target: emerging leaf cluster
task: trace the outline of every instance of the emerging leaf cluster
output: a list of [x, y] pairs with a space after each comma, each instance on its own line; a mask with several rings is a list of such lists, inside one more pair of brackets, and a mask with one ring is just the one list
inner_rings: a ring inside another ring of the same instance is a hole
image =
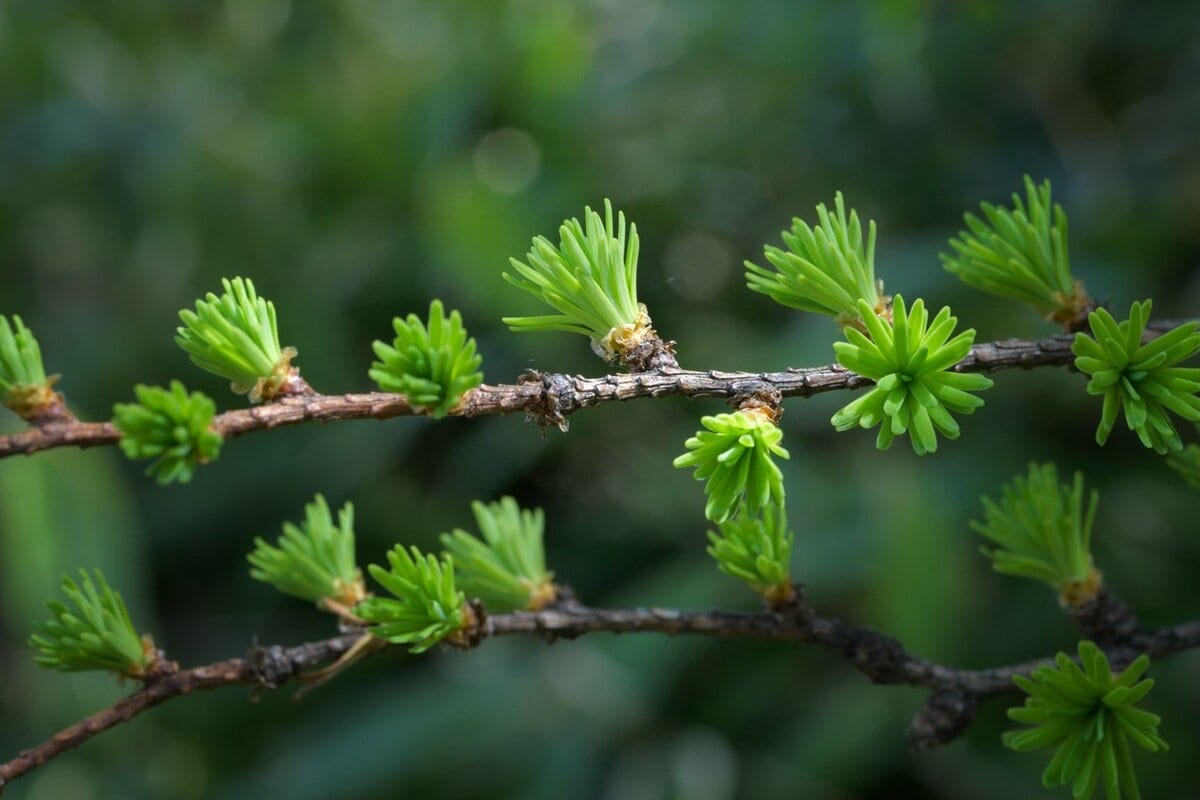
[[395, 644], [408, 644], [412, 653], [420, 653], [467, 627], [470, 619], [470, 611], [463, 593], [456, 589], [453, 560], [448, 556], [440, 559], [433, 555], [423, 555], [413, 546], [410, 551], [399, 545], [388, 553], [389, 571], [373, 564], [369, 566], [370, 574], [394, 597], [369, 597], [355, 607], [354, 613], [371, 624], [369, 629], [372, 634]]
[[1095, 489], [1085, 498], [1083, 474], [1076, 471], [1072, 484], [1059, 483], [1057, 468], [1053, 463], [1029, 465], [1027, 476], [1017, 476], [1003, 488], [998, 503], [987, 497], [983, 498], [984, 521], [973, 521], [970, 526], [996, 546], [980, 548], [999, 573], [1042, 581], [1059, 591], [1065, 602], [1086, 600], [1099, 586], [1090, 550], [1091, 534], [1099, 497]]
[[277, 395], [290, 376], [290, 361], [296, 354], [294, 348], [280, 348], [274, 303], [257, 296], [252, 280], [236, 277], [222, 280], [224, 292], [220, 297], [210, 292], [205, 299], [196, 301], [195, 311], [184, 309], [178, 314], [185, 325], [178, 328], [176, 340], [198, 367], [230, 381], [233, 392], [241, 394], [249, 392], [252, 402], [268, 400]]
[[468, 336], [459, 313], [456, 309], [446, 318], [440, 299], [431, 302], [427, 327], [415, 314], [409, 314], [406, 321], [398, 317], [393, 321], [396, 337], [392, 346], [377, 340], [372, 347], [380, 361], [374, 362], [368, 374], [385, 391], [404, 394], [412, 405], [427, 408], [434, 417], [441, 418], [459, 401], [463, 394], [481, 383], [484, 377], [478, 369], [483, 359], [476, 352], [476, 341]]
[[1138, 681], [1150, 663], [1144, 654], [1118, 675], [1114, 675], [1104, 652], [1091, 642], [1079, 643], [1079, 666], [1063, 652], [1056, 656], [1057, 667], [1045, 666], [1034, 670], [1032, 678], [1016, 677], [1015, 681], [1029, 696], [1022, 707], [1009, 709], [1008, 717], [1037, 727], [1004, 734], [1005, 745], [1022, 752], [1056, 745], [1057, 749], [1043, 776], [1044, 786], [1070, 785], [1075, 800], [1087, 800], [1103, 785], [1107, 800], [1140, 800], [1130, 748], [1131, 742], [1151, 752], [1166, 751], [1169, 745], [1156, 733], [1160, 717], [1135, 707], [1153, 687], [1153, 680]]
[[318, 604], [329, 599], [350, 609], [366, 596], [361, 571], [356, 564], [353, 504], [347, 502], [339, 512], [336, 526], [324, 497], [318, 493], [313, 501], [305, 506], [305, 519], [299, 526], [285, 521], [282, 535], [273, 546], [260, 537], [255, 540], [255, 550], [249, 554], [248, 560], [252, 566], [251, 577], [271, 585], [279, 591]]
[[676, 468], [695, 467], [694, 478], [707, 481], [705, 491], [708, 496], [705, 512], [707, 518], [717, 524], [725, 522], [741, 507], [751, 516], [770, 503], [782, 505], [785, 499], [782, 472], [771, 456], [788, 459], [788, 451], [781, 446], [782, 432], [767, 414], [757, 410], [745, 410], [703, 417], [700, 423], [706, 428], [687, 440], [684, 445], [690, 451], [679, 456], [673, 462]]
[[851, 210], [848, 220], [842, 193], [835, 195], [835, 214], [831, 215], [823, 203], [816, 207], [819, 222], [815, 229], [799, 218], [793, 218], [791, 231], [781, 234], [788, 251], [770, 245], [764, 246], [764, 255], [774, 270], [745, 261], [748, 289], [768, 296], [785, 306], [832, 316], [844, 325], [860, 318], [859, 301], [865, 302], [875, 312], [882, 311], [887, 301], [882, 294], [882, 283], [876, 281], [874, 267], [876, 229], [874, 221], [869, 221], [867, 241], [864, 248], [862, 228], [857, 213]]
[[566, 331], [588, 335], [597, 351], [610, 358], [614, 355], [612, 336], [619, 335], [622, 329], [648, 326], [649, 320], [637, 299], [637, 266], [639, 243], [636, 226], [630, 223], [627, 237], [624, 213], [618, 213], [615, 227], [611, 203], [605, 199], [605, 217], [585, 207], [584, 223], [574, 218], [564, 222], [560, 229], [560, 242], [557, 247], [544, 237], [535, 237], [526, 262], [510, 259], [515, 274], [504, 273], [504, 278], [514, 285], [542, 300], [560, 313], [552, 315], [502, 318], [513, 331]]
[[872, 389], [837, 412], [830, 421], [840, 432], [859, 426], [867, 429], [880, 425], [876, 447], [887, 450], [897, 435], [909, 434], [914, 451], [919, 455], [937, 451], [937, 432], [950, 439], [957, 439], [961, 429], [950, 412], [970, 414], [984, 402], [968, 392], [984, 390], [994, 385], [986, 376], [947, 371], [968, 354], [976, 332], [971, 328], [950, 339], [957, 320], [945, 306], [930, 323], [922, 300], [918, 299], [908, 311], [901, 296], [896, 295], [891, 323], [876, 315], [865, 301], [859, 300], [859, 307], [868, 336], [850, 325], [843, 329], [848, 341], [833, 345], [840, 365], [876, 382]]
[[197, 464], [207, 463], [217, 457], [223, 442], [222, 435], [211, 428], [215, 412], [215, 403], [200, 392], [188, 393], [182, 383], [173, 380], [169, 389], [140, 385], [135, 386], [136, 403], [114, 405], [113, 425], [121, 432], [120, 447], [129, 459], [155, 459], [145, 473], [164, 485], [175, 481], [189, 482]]
[[1161, 454], [1182, 449], [1182, 441], [1167, 412], [1172, 411], [1188, 421], [1200, 421], [1200, 369], [1175, 366], [1200, 351], [1200, 334], [1195, 323], [1187, 323], [1147, 343], [1142, 343], [1152, 304], [1148, 300], [1132, 305], [1129, 319], [1118, 323], [1106, 309], [1099, 308], [1088, 316], [1093, 336], [1078, 332], [1072, 347], [1077, 369], [1090, 376], [1087, 393], [1104, 397], [1102, 415], [1095, 439], [1101, 445], [1105, 444], [1122, 408], [1127, 426], [1136, 433], [1143, 444]]
[[744, 581], [770, 602], [777, 603], [791, 599], [794, 594], [790, 576], [790, 567], [794, 536], [788, 526], [784, 507], [767, 505], [757, 517], [744, 512], [720, 524], [719, 532], [709, 531], [710, 544], [707, 551], [723, 572]]
[[0, 401], [25, 419], [36, 414], [53, 395], [51, 388], [56, 378], [46, 378], [39, 345], [31, 330], [25, 326], [19, 316], [13, 316], [11, 323], [6, 316], [0, 314]]
[[62, 577], [61, 588], [70, 604], [51, 599], [47, 604], [53, 618], [37, 625], [28, 643], [38, 652], [34, 660], [42, 666], [65, 672], [102, 670], [125, 676], [139, 678], [145, 675], [156, 659], [156, 653], [148, 638], [144, 640], [137, 634], [122, 597], [108, 585], [100, 571], [95, 570], [95, 580], [81, 569], [79, 584], [66, 575]]
[[468, 594], [478, 598], [492, 611], [538, 610], [556, 598], [552, 573], [546, 569], [543, 541], [544, 515], [541, 509], [522, 510], [512, 497], [504, 497], [498, 502], [486, 504], [477, 501], [471, 505], [482, 539], [459, 529], [441, 536], [441, 542], [453, 560], [458, 585]]
[[1049, 180], [1037, 187], [1029, 176], [1025, 176], [1026, 201], [1017, 194], [1012, 195], [1013, 209], [1001, 208], [988, 203], [981, 204], [984, 220], [968, 212], [963, 216], [968, 228], [949, 242], [955, 254], [940, 254], [945, 268], [971, 286], [990, 293], [1029, 304], [1047, 317], [1060, 322], [1076, 320], [1090, 302], [1080, 283], [1073, 278], [1069, 265], [1067, 217], [1061, 206], [1052, 202]]

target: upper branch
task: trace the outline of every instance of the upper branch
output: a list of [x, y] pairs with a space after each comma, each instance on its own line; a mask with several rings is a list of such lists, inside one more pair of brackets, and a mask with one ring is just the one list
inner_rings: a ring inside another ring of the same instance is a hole
[[[733, 398], [766, 388], [776, 391], [783, 397], [806, 397], [826, 392], [867, 386], [872, 382], [836, 364], [763, 373], [686, 370], [671, 368], [650, 372], [608, 375], [596, 378], [530, 371], [522, 375], [516, 384], [482, 385], [466, 393], [450, 414], [469, 417], [490, 414], [525, 413], [542, 423], [566, 428], [568, 415], [580, 409], [643, 397]], [[359, 419], [385, 419], [418, 413], [403, 395], [375, 392], [360, 394], [287, 396], [261, 406], [227, 411], [214, 418], [213, 427], [224, 436], [232, 437], [285, 425]], [[990, 372], [1003, 369], [1069, 365], [1074, 359], [1071, 336], [1060, 335], [1039, 340], [1006, 340], [976, 345], [953, 370], [965, 372]], [[38, 425], [20, 433], [0, 437], [0, 458], [62, 447], [91, 447], [117, 444], [121, 436], [111, 423], [67, 421]], [[1178, 320], [1151, 322], [1148, 329], [1162, 333], [1180, 325]]]

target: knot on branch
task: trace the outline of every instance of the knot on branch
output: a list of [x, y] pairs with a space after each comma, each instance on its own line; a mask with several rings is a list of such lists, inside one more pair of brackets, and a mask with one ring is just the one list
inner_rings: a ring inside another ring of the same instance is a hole
[[296, 668], [289, 654], [285, 648], [279, 645], [263, 647], [255, 643], [250, 652], [248, 658], [249, 664], [257, 686], [267, 689], [273, 689], [292, 678], [296, 672]]
[[679, 365], [675, 356], [675, 341], [665, 341], [651, 330], [649, 335], [636, 342], [620, 350], [620, 361], [633, 373], [660, 372], [666, 369], [678, 369]]
[[875, 684], [892, 684], [905, 682], [904, 666], [908, 659], [907, 653], [899, 641], [891, 637], [866, 628], [853, 628], [842, 624], [841, 650], [845, 657]]
[[1105, 586], [1091, 598], [1070, 608], [1070, 613], [1073, 619], [1087, 637], [1104, 649], [1125, 643], [1138, 632], [1139, 622], [1133, 610]]
[[527, 409], [526, 420], [537, 424], [543, 433], [552, 425], [565, 433], [570, 426], [567, 417], [576, 407], [574, 386], [571, 380], [565, 375], [541, 372], [532, 368], [523, 372], [517, 379], [518, 385], [541, 384], [543, 398], [542, 407]]
[[908, 747], [913, 751], [924, 752], [946, 744], [961, 735], [972, 721], [978, 705], [978, 697], [961, 690], [946, 690], [933, 693], [911, 722], [907, 734]]
[[737, 392], [726, 402], [732, 409], [744, 411], [757, 411], [771, 420], [774, 424], [778, 424], [783, 414], [782, 399], [782, 393], [774, 386], [763, 381], [756, 381], [744, 387], [738, 387]]

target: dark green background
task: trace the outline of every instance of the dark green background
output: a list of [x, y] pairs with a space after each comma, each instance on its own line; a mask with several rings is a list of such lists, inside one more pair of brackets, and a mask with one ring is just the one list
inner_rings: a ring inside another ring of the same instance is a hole
[[[1161, 316], [1200, 311], [1200, 12], [1194, 2], [922, 2], [822, 3], [613, 0], [589, 2], [64, 2], [44, 0], [0, 6], [0, 311], [25, 317], [77, 413], [104, 420], [135, 384], [180, 378], [232, 409], [243, 401], [189, 364], [172, 340], [177, 311], [232, 274], [250, 276], [279, 309], [281, 335], [314, 387], [329, 392], [367, 390], [371, 340], [388, 335], [393, 315], [425, 310], [434, 296], [463, 311], [491, 382], [510, 382], [525, 369], [603, 373], [581, 336], [509, 334], [498, 317], [537, 309], [499, 274], [534, 236], [610, 196], [642, 233], [641, 297], [687, 367], [759, 370], [830, 362], [834, 327], [744, 290], [740, 263], [838, 189], [880, 228], [876, 268], [890, 290], [952, 307], [984, 339], [1051, 333], [1032, 311], [967, 290], [936, 261], [966, 208], [1007, 198], [1026, 172], [1050, 179], [1070, 215], [1072, 264], [1094, 294], [1119, 308], [1151, 295]], [[473, 653], [384, 654], [294, 704], [285, 690], [250, 701], [240, 688], [170, 703], [14, 785], [12, 799], [454, 797], [527, 798], [1034, 798], [1047, 754], [1017, 756], [999, 747], [1005, 702], [988, 703], [967, 737], [934, 754], [907, 755], [903, 731], [924, 694], [907, 688], [875, 688], [830, 655], [789, 644], [597, 636], [549, 647], [537, 640], [493, 641]], [[440, 531], [469, 522], [469, 501], [508, 494], [546, 508], [550, 565], [590, 603], [754, 608], [754, 597], [707, 560], [702, 487], [669, 463], [704, 415], [723, 405], [674, 399], [592, 409], [545, 438], [518, 417], [305, 426], [236, 440], [188, 486], [157, 487], [115, 450], [62, 451], [0, 462], [0, 757], [119, 697], [110, 679], [40, 672], [22, 643], [63, 569], [99, 565], [125, 593], [135, 617], [184, 665], [241, 654], [254, 638], [289, 644], [330, 633], [328, 619], [249, 580], [243, 558], [255, 535], [273, 535], [316, 492], [357, 503], [361, 559], [376, 560], [396, 541], [431, 547]], [[795, 571], [819, 607], [901, 636], [917, 653], [973, 667], [1072, 649], [1077, 635], [1045, 587], [992, 575], [967, 527], [979, 501], [1033, 458], [1083, 470], [1104, 493], [1095, 536], [1100, 567], [1151, 624], [1198, 615], [1196, 497], [1124, 429], [1102, 450], [1091, 439], [1100, 408], [1075, 373], [1004, 371], [959, 440], [920, 460], [902, 443], [881, 454], [868, 433], [835, 434], [827, 420], [848, 394], [790, 401], [784, 422], [789, 510], [797, 532]], [[1200, 794], [1198, 654], [1157, 665], [1148, 708], [1162, 713], [1171, 754], [1137, 757], [1148, 798]]]

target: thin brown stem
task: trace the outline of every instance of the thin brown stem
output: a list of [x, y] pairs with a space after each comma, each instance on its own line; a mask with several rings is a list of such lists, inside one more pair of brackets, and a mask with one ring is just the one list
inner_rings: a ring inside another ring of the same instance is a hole
[[[910, 653], [896, 638], [837, 619], [819, 616], [804, 604], [801, 586], [795, 602], [779, 610], [750, 613], [718, 611], [684, 611], [656, 608], [602, 609], [587, 607], [569, 599], [558, 606], [540, 611], [477, 616], [476, 629], [463, 639], [471, 646], [493, 636], [536, 635], [550, 642], [598, 633], [652, 633], [750, 638], [808, 643], [830, 651], [875, 683], [911, 685], [931, 689], [930, 701], [913, 722], [909, 741], [918, 748], [940, 745], [958, 735], [967, 726], [979, 701], [1016, 690], [1013, 679], [1049, 662], [1049, 658], [977, 670], [963, 669], [933, 662]], [[329, 639], [287, 648], [280, 646], [254, 647], [248, 656], [168, 673], [150, 681], [135, 692], [0, 765], [0, 789], [69, 750], [165, 701], [198, 691], [241, 685], [270, 690], [341, 658], [362, 640], [362, 632], [351, 632]], [[1139, 632], [1108, 652], [1113, 663], [1126, 663], [1144, 652], [1156, 658], [1200, 646], [1200, 620], [1154, 631]]]
[[[763, 373], [686, 370], [675, 368], [629, 374], [614, 374], [594, 378], [528, 371], [514, 384], [482, 385], [467, 393], [451, 415], [470, 417], [495, 414], [523, 413], [543, 425], [555, 425], [565, 430], [569, 415], [581, 409], [646, 397], [722, 398], [728, 400], [764, 392], [784, 397], [802, 397], [871, 385], [871, 381], [836, 364]], [[214, 419], [213, 428], [229, 438], [288, 425], [361, 419], [381, 420], [420, 413], [402, 395], [375, 392], [360, 394], [287, 396], [267, 404], [224, 412]], [[1004, 369], [1070, 365], [1072, 336], [1061, 335], [1039, 340], [1008, 340], [976, 345], [953, 370], [964, 372], [992, 372]], [[0, 437], [0, 458], [62, 447], [90, 447], [116, 445], [121, 435], [110, 423], [68, 421], [40, 425], [20, 433]], [[1183, 323], [1177, 320], [1152, 322], [1147, 329], [1161, 333]]]

